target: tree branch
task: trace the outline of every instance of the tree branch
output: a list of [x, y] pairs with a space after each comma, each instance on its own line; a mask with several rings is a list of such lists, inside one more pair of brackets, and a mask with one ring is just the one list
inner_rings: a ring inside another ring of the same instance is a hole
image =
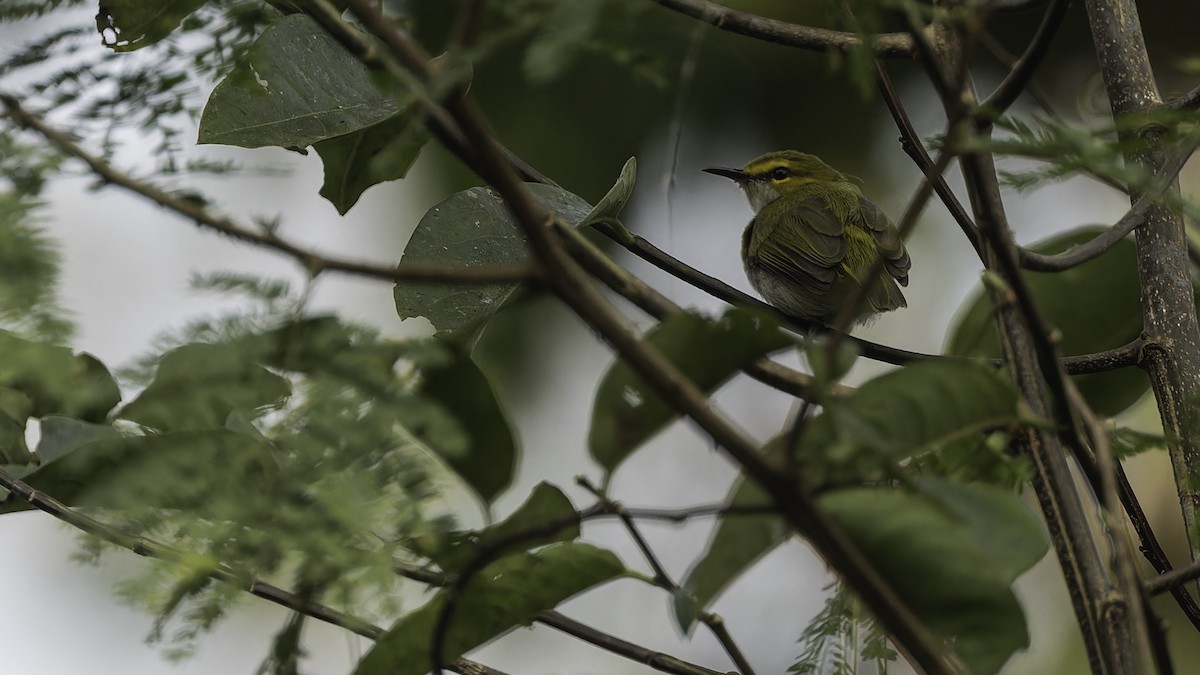
[[[593, 494], [607, 510], [615, 514], [621, 521], [629, 535], [653, 571], [656, 584], [673, 596], [684, 591], [673, 580], [636, 525], [629, 511], [622, 504], [613, 501], [602, 491], [581, 475], [577, 480], [579, 484]], [[713, 634], [743, 675], [755, 675], [755, 671], [733, 639], [720, 616], [709, 612], [699, 612], [699, 619]]]
[[0, 100], [10, 118], [20, 127], [38, 133], [65, 155], [82, 161], [106, 184], [114, 185], [139, 195], [201, 226], [243, 242], [277, 251], [295, 260], [310, 274], [315, 276], [325, 271], [333, 271], [388, 281], [483, 283], [530, 280], [536, 275], [536, 268], [529, 264], [461, 268], [442, 265], [410, 264], [399, 268], [393, 265], [380, 265], [327, 257], [289, 242], [268, 229], [258, 232], [213, 212], [200, 200], [184, 195], [169, 192], [147, 182], [141, 181], [114, 167], [104, 159], [85, 150], [67, 134], [52, 127], [39, 117], [26, 111], [15, 98], [6, 94], [0, 94]]
[[901, 134], [900, 145], [927, 178], [933, 177], [935, 190], [953, 218], [978, 254], [982, 255], [978, 230], [973, 220], [951, 189], [940, 172], [935, 170], [934, 162], [926, 150], [907, 113], [884, 64], [877, 59], [874, 64], [876, 83], [881, 95]]
[[[771, 19], [747, 12], [732, 9], [708, 0], [653, 0], [662, 6], [724, 30], [768, 42], [814, 51], [846, 51], [860, 47], [862, 41], [858, 34], [799, 25]], [[916, 51], [911, 36], [905, 33], [886, 33], [873, 36], [869, 39], [871, 49], [877, 57], [916, 59]]]
[[[1200, 557], [1200, 542], [1197, 538], [1197, 509], [1200, 505], [1200, 413], [1194, 401], [1200, 396], [1200, 336], [1188, 264], [1188, 243], [1181, 216], [1162, 204], [1151, 207], [1136, 235], [1137, 261], [1141, 282], [1143, 313], [1144, 367], [1150, 378], [1166, 435], [1193, 561]], [[1130, 0], [1085, 0], [1093, 40], [1114, 117], [1153, 111], [1161, 102], [1146, 49], [1136, 5]], [[1148, 142], [1147, 149], [1126, 154], [1126, 163], [1144, 168], [1152, 175], [1159, 173], [1164, 163], [1158, 129], [1152, 126], [1125, 132], [1125, 137], [1139, 137]]]
[[1049, 5], [1038, 28], [1022, 56], [1015, 62], [1009, 72], [988, 99], [980, 105], [988, 113], [998, 116], [1005, 112], [1028, 86], [1036, 69], [1045, 57], [1070, 5], [1069, 0], [1051, 0]]
[[1062, 253], [1053, 255], [1040, 254], [1025, 248], [1019, 248], [1020, 262], [1025, 269], [1042, 272], [1054, 272], [1066, 270], [1092, 260], [1110, 249], [1144, 222], [1151, 209], [1161, 206], [1160, 199], [1174, 184], [1179, 173], [1200, 145], [1200, 141], [1191, 141], [1163, 164], [1146, 190], [1141, 194], [1128, 212], [1109, 229], [1085, 243], [1077, 245]]

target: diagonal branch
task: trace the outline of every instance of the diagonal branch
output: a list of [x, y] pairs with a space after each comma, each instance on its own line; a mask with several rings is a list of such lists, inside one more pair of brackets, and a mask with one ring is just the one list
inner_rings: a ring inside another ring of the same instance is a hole
[[[621, 521], [630, 537], [654, 572], [654, 582], [659, 586], [674, 596], [684, 591], [671, 577], [635, 523], [631, 514], [622, 503], [613, 501], [601, 490], [590, 482], [586, 477], [580, 476], [576, 481], [595, 496], [605, 508], [615, 514]], [[723, 618], [716, 614], [708, 612], [700, 612], [699, 619], [714, 635], [743, 675], [755, 675], [755, 671], [725, 626]]]
[[1170, 190], [1180, 172], [1200, 145], [1200, 140], [1189, 142], [1164, 163], [1146, 190], [1137, 198], [1136, 202], [1126, 214], [1110, 228], [1087, 242], [1073, 247], [1065, 252], [1054, 255], [1040, 254], [1025, 248], [1018, 249], [1022, 268], [1043, 272], [1055, 272], [1069, 269], [1092, 260], [1110, 249], [1144, 222], [1152, 209], [1160, 206], [1160, 198]]
[[[768, 42], [814, 51], [848, 51], [862, 46], [862, 40], [858, 34], [818, 28], [784, 22], [729, 8], [708, 0], [653, 0], [662, 6], [724, 30]], [[871, 50], [878, 57], [916, 59], [916, 50], [911, 37], [905, 33], [887, 33], [872, 36], [869, 40]]]
[[65, 155], [82, 161], [106, 184], [114, 185], [139, 195], [201, 226], [243, 242], [274, 250], [295, 259], [310, 275], [315, 276], [325, 271], [334, 271], [388, 281], [428, 281], [468, 283], [484, 283], [528, 280], [535, 276], [536, 268], [528, 264], [463, 268], [442, 265], [414, 264], [398, 268], [393, 265], [379, 265], [324, 256], [283, 239], [272, 229], [253, 230], [211, 210], [201, 201], [186, 195], [176, 194], [135, 178], [116, 168], [103, 158], [84, 149], [67, 134], [51, 126], [39, 117], [25, 110], [15, 98], [1, 93], [0, 100], [10, 118], [20, 127], [40, 134]]

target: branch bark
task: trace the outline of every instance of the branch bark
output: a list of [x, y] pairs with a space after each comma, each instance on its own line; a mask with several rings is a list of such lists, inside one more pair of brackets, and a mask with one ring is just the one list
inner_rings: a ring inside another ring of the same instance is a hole
[[[1149, 376], [1169, 443], [1169, 449], [1193, 561], [1200, 558], [1200, 541], [1197, 537], [1197, 508], [1200, 504], [1200, 412], [1196, 404], [1200, 389], [1200, 336], [1188, 267], [1188, 244], [1181, 217], [1160, 203], [1147, 210], [1144, 224], [1136, 230], [1137, 262], [1142, 291], [1144, 355], [1144, 367]], [[1113, 113], [1117, 117], [1154, 111], [1162, 105], [1149, 60], [1136, 5], [1132, 0], [1085, 0], [1085, 4], [1097, 57]], [[1132, 133], [1145, 142], [1145, 149], [1128, 153], [1125, 160], [1153, 174], [1160, 173], [1166, 160], [1156, 129], [1149, 125]]]
[[[778, 21], [747, 12], [732, 9], [708, 0], [655, 0], [659, 5], [691, 17], [720, 29], [768, 42], [814, 51], [847, 51], [862, 46], [862, 39], [854, 33], [824, 29]], [[905, 33], [888, 33], [871, 36], [870, 48], [877, 57], [916, 59], [917, 53], [911, 36]]]

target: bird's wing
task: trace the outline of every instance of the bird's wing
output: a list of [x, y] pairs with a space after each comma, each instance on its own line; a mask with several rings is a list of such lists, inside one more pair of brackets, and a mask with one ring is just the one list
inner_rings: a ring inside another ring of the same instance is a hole
[[877, 251], [883, 259], [888, 273], [902, 286], [908, 286], [908, 273], [911, 267], [911, 260], [898, 230], [892, 222], [875, 204], [860, 196], [858, 215], [862, 225], [872, 236]]
[[[784, 197], [764, 208], [757, 218], [750, 234], [747, 253], [762, 268], [816, 293], [828, 292], [838, 275], [838, 268], [846, 256], [847, 244], [844, 234], [844, 226], [823, 197], [808, 196], [799, 200]], [[774, 222], [776, 227], [767, 228], [763, 222]]]

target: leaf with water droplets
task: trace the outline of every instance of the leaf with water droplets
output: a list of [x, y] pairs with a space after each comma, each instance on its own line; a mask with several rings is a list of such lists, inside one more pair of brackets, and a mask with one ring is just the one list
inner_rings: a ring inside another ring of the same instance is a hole
[[[451, 267], [466, 267], [521, 264], [529, 258], [525, 234], [500, 197], [490, 189], [475, 187], [455, 194], [428, 211], [418, 225], [406, 248], [399, 268], [413, 264], [436, 264]], [[395, 286], [394, 297], [399, 318], [426, 317], [433, 325], [438, 337], [469, 341], [518, 289], [519, 282], [476, 284], [457, 284], [402, 281]], [[555, 212], [568, 224], [577, 225], [592, 208], [578, 196], [556, 186], [529, 184], [529, 189], [543, 206]]]

